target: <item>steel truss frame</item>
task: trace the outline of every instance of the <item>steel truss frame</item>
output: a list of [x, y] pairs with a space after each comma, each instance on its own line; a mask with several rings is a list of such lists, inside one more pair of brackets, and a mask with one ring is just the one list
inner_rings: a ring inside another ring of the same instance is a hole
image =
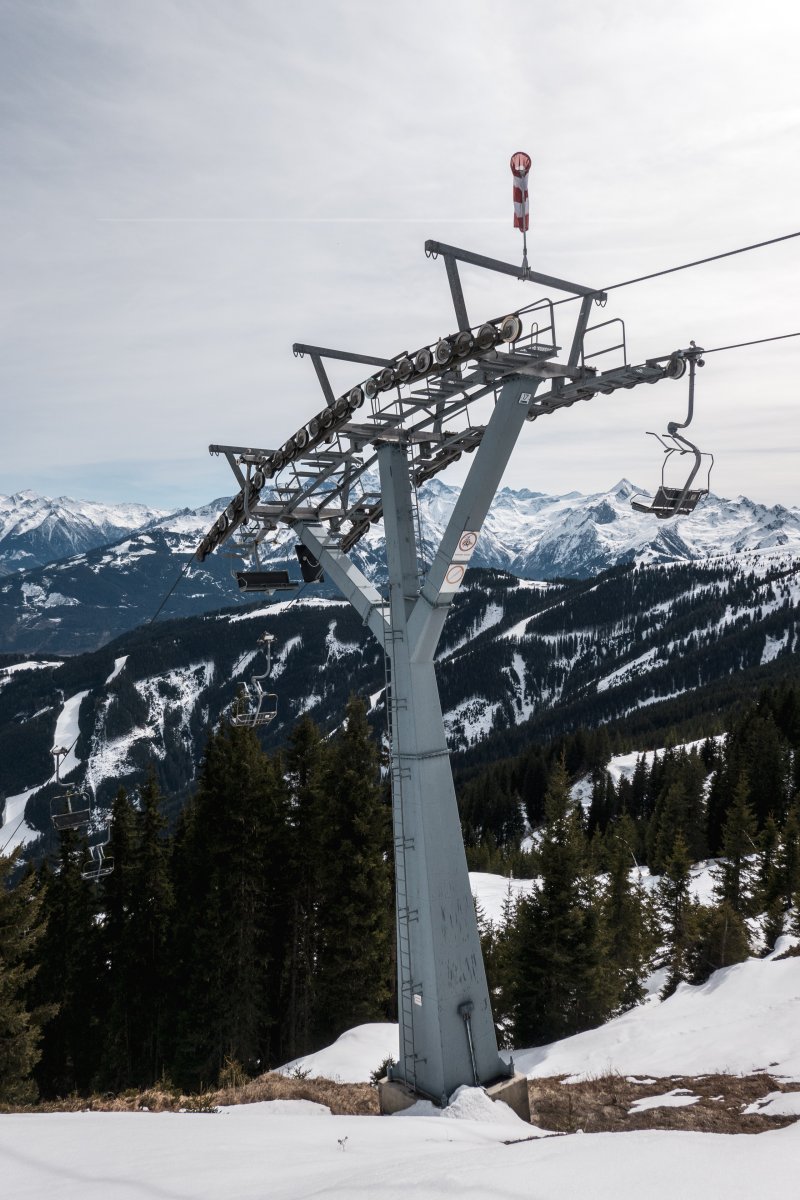
[[[436, 646], [491, 503], [524, 423], [597, 395], [681, 375], [686, 368], [683, 350], [633, 367], [627, 363], [602, 371], [586, 366], [583, 347], [593, 301], [604, 302], [602, 292], [435, 242], [426, 242], [426, 254], [444, 259], [459, 332], [431, 347], [387, 359], [296, 343], [295, 355], [311, 357], [327, 406], [277, 450], [211, 445], [210, 452], [225, 454], [241, 489], [199, 544], [195, 557], [201, 561], [245, 523], [258, 540], [283, 525], [290, 526], [385, 649], [395, 852], [400, 1057], [392, 1076], [439, 1103], [461, 1084], [488, 1084], [511, 1070], [499, 1056], [472, 898], [434, 666]], [[553, 303], [547, 297], [527, 311], [532, 325], [524, 334], [520, 312], [470, 327], [458, 269], [458, 261], [580, 296], [580, 308], [566, 361], [558, 362]], [[417, 487], [466, 453], [475, 455], [440, 544], [424, 574], [415, 496]], [[384, 519], [388, 592], [384, 597], [348, 554], [372, 523]], [[373, 375], [337, 399], [325, 370], [325, 359], [343, 360], [378, 368]], [[353, 416], [369, 400], [369, 409], [355, 421]]]

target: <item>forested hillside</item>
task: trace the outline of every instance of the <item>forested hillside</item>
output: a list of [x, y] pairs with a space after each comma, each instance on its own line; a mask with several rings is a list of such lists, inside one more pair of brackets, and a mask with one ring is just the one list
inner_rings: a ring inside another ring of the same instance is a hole
[[[171, 833], [165, 819], [166, 802], [152, 776], [132, 795], [120, 787], [113, 802], [109, 847], [115, 870], [96, 884], [82, 878], [87, 847], [73, 832], [62, 833], [56, 858], [27, 871], [2, 858], [0, 953], [3, 965], [0, 1023], [13, 1032], [12, 1051], [0, 1061], [0, 1103], [17, 1104], [39, 1093], [46, 1097], [151, 1086], [197, 1089], [245, 1078], [327, 1043], [356, 1023], [391, 1018], [394, 1006], [390, 810], [363, 704], [352, 700], [341, 729], [327, 741], [307, 715], [293, 727], [284, 750], [266, 755], [251, 731], [223, 725], [209, 736], [193, 795]], [[647, 989], [669, 995], [681, 981], [700, 983], [718, 968], [771, 949], [782, 932], [800, 932], [800, 688], [788, 685], [766, 692], [736, 720], [726, 737], [639, 757], [629, 774], [609, 772], [603, 733], [580, 732], [478, 775], [460, 793], [467, 854], [473, 867], [515, 873], [534, 882], [515, 903], [510, 894], [500, 925], [479, 916], [499, 1035], [504, 1045], [538, 1045], [591, 1027], [640, 1003]], [[692, 862], [714, 855], [712, 892], [700, 903], [692, 891]]]
[[[529, 745], [576, 729], [606, 727], [618, 745], [652, 745], [669, 729], [686, 741], [718, 731], [720, 718], [767, 683], [794, 676], [797, 666], [798, 561], [781, 553], [771, 556], [719, 558], [708, 562], [617, 568], [594, 580], [533, 584], [493, 570], [472, 570], [445, 628], [436, 665], [450, 743], [460, 769], [513, 755]], [[265, 631], [276, 637], [269, 686], [277, 696], [277, 718], [263, 737], [266, 748], [281, 746], [299, 716], [308, 712], [326, 732], [339, 726], [351, 690], [365, 698], [374, 728], [383, 726], [383, 652], [344, 602], [309, 598], [308, 592], [298, 600], [146, 626], [93, 653], [60, 660], [57, 656], [21, 661], [6, 657], [0, 667], [0, 792], [33, 832], [47, 833], [49, 818], [53, 746], [76, 744], [66, 772], [107, 806], [120, 783], [135, 787], [151, 764], [165, 793], [179, 798], [190, 785], [208, 733], [229, 710], [243, 684], [265, 668], [259, 638]]]

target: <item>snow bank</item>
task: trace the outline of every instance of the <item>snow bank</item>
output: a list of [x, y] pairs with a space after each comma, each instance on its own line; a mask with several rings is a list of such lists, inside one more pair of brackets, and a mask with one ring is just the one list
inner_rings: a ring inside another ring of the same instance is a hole
[[790, 943], [790, 939], [781, 938], [774, 954], [765, 959], [752, 959], [714, 973], [702, 986], [680, 985], [675, 994], [662, 1003], [637, 1007], [603, 1026], [542, 1047], [514, 1052], [515, 1067], [531, 1077], [565, 1075], [576, 1081], [614, 1071], [626, 1075], [650, 1075], [658, 1077], [720, 1073], [747, 1074], [763, 1070], [778, 1077], [800, 1082], [800, 1038], [797, 1031], [800, 994], [800, 957], [777, 961], [777, 957]]
[[520, 895], [530, 894], [535, 885], [536, 880], [523, 880], [482, 872], [470, 872], [469, 876], [471, 890], [485, 918], [497, 927], [503, 923], [503, 908], [510, 891], [511, 899], [516, 902]]
[[345, 1083], [368, 1082], [373, 1072], [388, 1058], [397, 1059], [399, 1053], [398, 1026], [393, 1023], [373, 1023], [361, 1025], [345, 1032], [332, 1045], [314, 1053], [294, 1059], [278, 1069], [280, 1073], [288, 1075], [298, 1072], [306, 1073], [311, 1077], [317, 1076]]
[[465, 1085], [457, 1089], [450, 1098], [448, 1105], [441, 1112], [442, 1118], [457, 1120], [482, 1121], [507, 1127], [514, 1127], [519, 1135], [523, 1133], [530, 1135], [532, 1128], [529, 1123], [521, 1119], [508, 1105], [501, 1101], [493, 1101], [482, 1089]]

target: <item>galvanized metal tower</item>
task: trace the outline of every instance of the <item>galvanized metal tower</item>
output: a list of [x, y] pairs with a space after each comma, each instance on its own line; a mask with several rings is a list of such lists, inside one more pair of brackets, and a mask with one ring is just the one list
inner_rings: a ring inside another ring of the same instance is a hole
[[[386, 657], [395, 855], [400, 1059], [392, 1075], [416, 1093], [441, 1102], [461, 1084], [488, 1084], [510, 1073], [498, 1050], [470, 887], [433, 658], [451, 604], [464, 576], [490, 505], [524, 423], [581, 400], [682, 374], [686, 365], [683, 351], [633, 367], [626, 362], [625, 339], [592, 355], [585, 352], [585, 334], [617, 323], [588, 326], [593, 302], [604, 303], [603, 292], [435, 242], [427, 242], [426, 255], [444, 258], [458, 330], [434, 345], [388, 359], [297, 344], [294, 353], [311, 357], [326, 401], [325, 407], [276, 450], [211, 445], [211, 452], [225, 454], [241, 489], [197, 547], [200, 562], [244, 524], [257, 542], [282, 525], [289, 526], [384, 648]], [[524, 309], [533, 325], [524, 333], [520, 310], [475, 327], [469, 324], [457, 263], [464, 262], [581, 298], [567, 360], [558, 362], [553, 301], [545, 298]], [[416, 488], [464, 454], [475, 456], [444, 534], [430, 564], [424, 564], [416, 508]], [[359, 568], [349, 552], [372, 524], [384, 520], [388, 590], [383, 595]], [[367, 364], [375, 373], [343, 395], [335, 396], [324, 365], [325, 358]], [[623, 363], [601, 372], [587, 362], [592, 356], [621, 349]]]

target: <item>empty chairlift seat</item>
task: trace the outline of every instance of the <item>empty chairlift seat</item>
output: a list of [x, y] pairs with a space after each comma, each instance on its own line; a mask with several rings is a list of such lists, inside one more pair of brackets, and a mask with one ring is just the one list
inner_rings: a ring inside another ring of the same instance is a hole
[[668, 519], [677, 515], [684, 515], [693, 512], [700, 500], [709, 493], [707, 488], [687, 490], [684, 495], [683, 489], [666, 486], [660, 486], [652, 499], [642, 496], [634, 496], [630, 502], [633, 509], [639, 512], [654, 515], [660, 519]]
[[256, 592], [269, 593], [277, 591], [290, 591], [295, 589], [297, 585], [289, 579], [288, 571], [269, 571], [265, 570], [247, 571], [235, 571], [235, 579], [240, 590], [244, 592]]

